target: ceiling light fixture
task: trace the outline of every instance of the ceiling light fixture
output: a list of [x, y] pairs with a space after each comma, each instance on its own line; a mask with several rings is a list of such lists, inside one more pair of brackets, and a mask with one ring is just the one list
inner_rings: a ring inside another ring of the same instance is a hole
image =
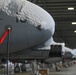
[[76, 33], [76, 30], [73, 32]]
[[72, 25], [76, 25], [76, 22], [72, 22]]
[[74, 10], [74, 7], [69, 7], [68, 10]]

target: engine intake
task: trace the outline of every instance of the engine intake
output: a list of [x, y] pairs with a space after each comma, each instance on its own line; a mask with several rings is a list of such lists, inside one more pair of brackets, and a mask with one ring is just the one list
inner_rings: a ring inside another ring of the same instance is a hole
[[62, 46], [60, 45], [51, 45], [51, 49], [49, 53], [49, 57], [62, 57], [62, 52], [61, 54], [62, 50]]

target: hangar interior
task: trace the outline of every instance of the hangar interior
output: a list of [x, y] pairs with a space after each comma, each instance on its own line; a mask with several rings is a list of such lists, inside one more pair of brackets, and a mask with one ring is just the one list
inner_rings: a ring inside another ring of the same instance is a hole
[[[61, 43], [64, 42], [66, 47], [68, 47], [72, 49], [75, 49], [76, 47], [76, 12], [75, 14], [76, 8], [76, 0], [27, 0], [34, 3], [38, 5], [44, 9], [49, 13], [50, 13], [53, 18], [55, 21], [55, 32], [53, 36], [55, 42]], [[32, 74], [37, 75], [46, 75], [44, 74], [48, 73], [49, 70], [46, 68], [53, 66], [53, 69], [57, 70], [55, 71], [53, 71], [56, 72], [55, 75], [57, 74], [57, 75], [59, 74], [56, 71], [61, 71], [60, 70], [64, 71], [64, 70], [60, 68], [62, 68], [61, 64], [62, 64], [61, 62], [60, 64], [61, 58], [55, 59], [57, 58], [53, 58], [53, 56], [50, 56], [51, 58], [52, 59], [48, 58], [49, 53], [48, 49], [47, 51], [44, 51], [40, 50], [42, 51], [30, 50], [31, 49], [24, 51], [24, 50], [20, 52], [20, 51], [16, 53], [12, 54], [11, 53], [11, 57], [12, 59], [17, 58], [17, 61], [16, 59], [15, 62], [20, 62], [23, 64], [19, 66], [18, 67], [19, 63], [16, 63], [17, 66], [15, 68], [15, 73], [21, 73], [21, 71], [19, 67], [21, 66], [21, 68], [23, 72], [22, 74], [25, 75], [24, 71], [28, 71], [26, 73], [26, 75], [30, 75], [29, 73], [31, 70], [29, 66], [31, 65], [29, 64], [33, 64], [32, 68], [32, 72], [34, 72], [34, 73], [31, 74], [34, 75]], [[38, 71], [37, 67], [38, 69], [39, 65], [38, 67], [39, 64], [42, 68], [44, 68], [41, 72], [43, 73], [41, 74], [35, 74], [35, 69], [36, 70]], [[68, 60], [69, 61], [66, 61], [70, 63], [68, 64], [69, 63], [65, 64], [65, 70], [67, 70], [66, 68], [72, 65], [73, 63]], [[4, 73], [4, 75], [5, 75], [6, 71], [5, 72], [4, 66], [1, 66], [0, 64], [0, 68], [3, 68], [1, 69], [0, 69], [0, 73]], [[69, 72], [65, 73], [62, 73], [62, 75], [69, 75]], [[60, 46], [56, 46], [56, 49], [57, 47], [59, 51], [59, 47], [61, 50]], [[54, 75], [53, 72], [51, 74], [46, 74], [49, 75]], [[59, 52], [58, 57], [60, 57], [61, 56]], [[75, 67], [74, 69], [73, 69], [74, 71], [76, 67], [76, 66], [76, 65], [74, 66], [72, 67]], [[59, 62], [59, 63], [56, 64], [56, 61]], [[55, 63], [55, 65], [53, 64], [49, 64], [51, 63]], [[72, 55], [69, 57], [72, 58]], [[13, 72], [10, 74], [14, 74]], [[53, 54], [54, 53], [50, 54], [53, 55]], [[45, 61], [42, 60], [46, 59], [45, 60]], [[6, 62], [4, 60], [2, 61]], [[76, 63], [76, 61], [75, 63], [74, 61], [75, 65]], [[9, 63], [10, 65], [12, 64], [10, 63]], [[67, 57], [69, 54], [68, 52], [68, 54]], [[7, 67], [6, 65], [5, 68]], [[6, 58], [2, 58], [4, 59]], [[12, 62], [14, 63], [14, 61]], [[9, 75], [8, 73], [7, 75]], [[17, 57], [16, 56], [17, 54]], [[20, 60], [21, 59], [23, 60]], [[36, 59], [38, 60], [35, 60]], [[54, 67], [55, 66], [57, 67]], [[71, 68], [70, 69], [71, 71]]]

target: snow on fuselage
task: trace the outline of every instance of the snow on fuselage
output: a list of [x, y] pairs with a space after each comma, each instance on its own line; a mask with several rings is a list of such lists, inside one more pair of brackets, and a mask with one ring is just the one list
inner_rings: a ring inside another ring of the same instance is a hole
[[[6, 25], [10, 25], [12, 28], [11, 34], [10, 37], [11, 38], [10, 43], [10, 53], [19, 51], [27, 49], [38, 45], [43, 44], [47, 46], [50, 46], [51, 44], [51, 37], [54, 33], [55, 25], [55, 23], [53, 19], [50, 14], [40, 7], [28, 1], [24, 0], [2, 0], [2, 3], [0, 0], [0, 6], [1, 6], [0, 8], [1, 12], [0, 14], [2, 19], [0, 23], [0, 28], [1, 31], [0, 34], [1, 37], [4, 31], [5, 31], [5, 27]], [[7, 39], [5, 39], [5, 41], [3, 43], [0, 47], [0, 53], [6, 53], [6, 43]], [[41, 30], [40, 30], [37, 28], [40, 24], [41, 26]], [[27, 20], [24, 24], [24, 22], [21, 22], [26, 19]], [[18, 22], [17, 20], [18, 18]]]
[[26, 0], [5, 0], [7, 1], [2, 9], [2, 10], [8, 14], [10, 16], [17, 16], [19, 20], [20, 19], [23, 19], [21, 20], [26, 19], [28, 20], [26, 21], [28, 21], [32, 24], [36, 26], [40, 25], [43, 27], [41, 28], [48, 29], [52, 32], [53, 35], [55, 28], [55, 23], [51, 15], [46, 11], [40, 7]]

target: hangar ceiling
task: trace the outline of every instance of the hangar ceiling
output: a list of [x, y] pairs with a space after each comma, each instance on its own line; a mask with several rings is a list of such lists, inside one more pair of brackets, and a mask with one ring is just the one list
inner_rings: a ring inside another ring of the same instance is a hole
[[[76, 0], [28, 0], [40, 6], [45, 9], [45, 10], [51, 14], [55, 21], [55, 31], [54, 36], [53, 36], [55, 41], [58, 42], [65, 42], [65, 44], [68, 48], [69, 47], [73, 49], [76, 48], [76, 33], [74, 32], [76, 29], [76, 23], [75, 25], [71, 25], [73, 24], [71, 23], [76, 21]], [[68, 7], [74, 7], [74, 10], [68, 10]]]

